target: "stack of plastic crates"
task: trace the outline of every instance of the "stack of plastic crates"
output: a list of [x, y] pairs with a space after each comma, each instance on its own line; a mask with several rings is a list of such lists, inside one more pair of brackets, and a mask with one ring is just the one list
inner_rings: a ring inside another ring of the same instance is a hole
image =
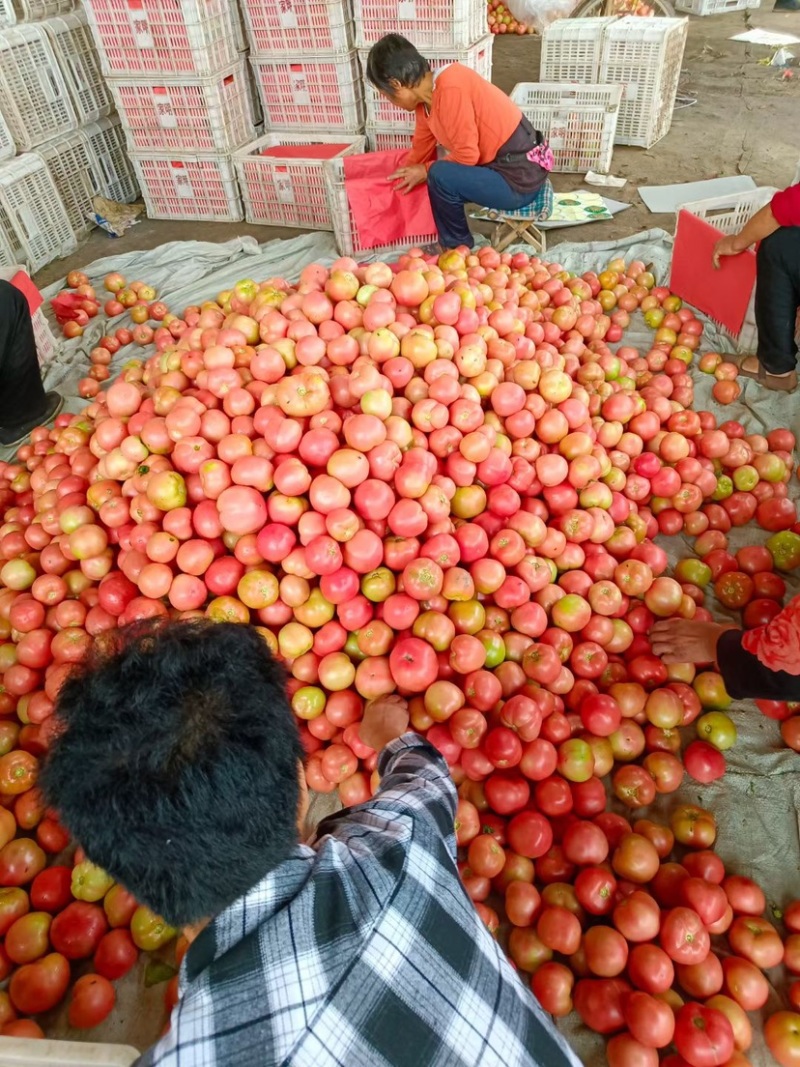
[[644, 18], [629, 16], [617, 21], [609, 27], [604, 38], [599, 81], [605, 84], [619, 84], [623, 86], [623, 96], [617, 128], [616, 143], [649, 148], [666, 135], [671, 125], [688, 31], [688, 19]]
[[676, 10], [690, 14], [701, 16], [715, 15], [749, 9], [755, 9], [761, 7], [761, 0], [678, 0], [675, 4]]
[[148, 214], [154, 218], [214, 221], [240, 221], [243, 215], [232, 163], [232, 153], [255, 137], [255, 118], [247, 67], [241, 52], [244, 45], [236, 0], [86, 0], [103, 64], [127, 140], [127, 145]]
[[544, 31], [542, 38], [540, 70], [541, 81], [547, 83], [574, 83], [585, 85], [600, 82], [600, 62], [605, 34], [610, 26], [617, 21], [616, 17], [602, 18], [560, 19], [550, 24]]
[[77, 240], [58, 190], [44, 161], [36, 153], [27, 153], [17, 157], [0, 166], [0, 208], [6, 221], [7, 235], [11, 240], [15, 263], [22, 262], [34, 272], [55, 259], [73, 252], [77, 246]]
[[102, 72], [100, 60], [85, 13], [81, 10], [48, 19], [43, 25], [50, 39], [60, 67], [64, 75], [79, 124], [90, 122], [111, 114], [114, 109], [114, 104], [110, 89]]
[[63, 72], [57, 61], [52, 43], [43, 23], [14, 25], [0, 32], [0, 107], [18, 148], [28, 150], [59, 134], [77, 128], [78, 121]]
[[[366, 69], [369, 50], [364, 48], [359, 53], [366, 98], [366, 131], [368, 144], [371, 150], [377, 151], [410, 147], [414, 126], [414, 116], [394, 105], [366, 81]], [[427, 48], [424, 53], [435, 74], [456, 61], [472, 69], [490, 82], [492, 71], [492, 48], [494, 39], [493, 35], [487, 35], [467, 47], [439, 48]]]
[[13, 157], [16, 153], [16, 147], [10, 130], [1, 112], [0, 113], [0, 162]]
[[313, 145], [308, 138], [290, 133], [269, 133], [235, 154], [234, 161], [242, 193], [246, 218], [249, 223], [330, 231], [334, 229], [324, 178], [324, 161], [364, 152], [365, 140], [360, 136], [348, 140], [336, 135], [319, 135]]
[[570, 85], [555, 83], [519, 83], [510, 96], [536, 129], [540, 130], [547, 138], [554, 155], [554, 171], [585, 174], [589, 170], [606, 174], [610, 170], [622, 94], [622, 87], [614, 85]]

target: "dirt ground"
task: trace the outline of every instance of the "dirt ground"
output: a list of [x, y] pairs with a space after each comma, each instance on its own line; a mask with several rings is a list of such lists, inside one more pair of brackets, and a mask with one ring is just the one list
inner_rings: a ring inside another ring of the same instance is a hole
[[[750, 174], [759, 185], [785, 186], [792, 180], [800, 153], [800, 68], [795, 68], [788, 80], [779, 69], [762, 64], [772, 55], [772, 49], [729, 40], [749, 26], [800, 34], [800, 13], [776, 12], [766, 9], [692, 19], [679, 91], [697, 99], [696, 105], [676, 110], [670, 133], [651, 149], [617, 147], [612, 164], [613, 174], [629, 179], [626, 187], [610, 195], [633, 206], [611, 221], [589, 224], [567, 231], [550, 231], [547, 238], [551, 247], [563, 240], [609, 240], [655, 227], [674, 230], [674, 216], [651, 214], [638, 196], [638, 185], [695, 181], [723, 175]], [[206, 223], [145, 220], [116, 241], [97, 230], [69, 260], [69, 267], [77, 267], [101, 257], [183, 239], [221, 241], [247, 233], [262, 241], [297, 235], [298, 231], [234, 223]], [[540, 42], [536, 37], [499, 37], [495, 40], [493, 81], [507, 92], [518, 82], [538, 79]], [[38, 284], [45, 286], [65, 274], [64, 261], [51, 264], [37, 275]], [[569, 191], [582, 187], [580, 175], [554, 175], [555, 188]]]

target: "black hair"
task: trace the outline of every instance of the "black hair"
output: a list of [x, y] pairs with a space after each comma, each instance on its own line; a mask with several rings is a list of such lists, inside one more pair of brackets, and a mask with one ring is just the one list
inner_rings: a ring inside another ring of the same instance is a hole
[[303, 754], [299, 734], [286, 694], [284, 673], [256, 628], [239, 624], [193, 621], [140, 623], [97, 640], [86, 661], [63, 683], [55, 711], [60, 729], [43, 764], [38, 786], [87, 855], [169, 923], [180, 926], [215, 916], [281, 863], [297, 844], [298, 762]]
[[371, 84], [380, 91], [390, 96], [395, 92], [395, 86], [391, 83], [398, 82], [402, 87], [414, 88], [431, 69], [428, 60], [423, 57], [410, 41], [398, 34], [390, 34], [381, 38], [370, 50], [367, 61], [366, 75]]

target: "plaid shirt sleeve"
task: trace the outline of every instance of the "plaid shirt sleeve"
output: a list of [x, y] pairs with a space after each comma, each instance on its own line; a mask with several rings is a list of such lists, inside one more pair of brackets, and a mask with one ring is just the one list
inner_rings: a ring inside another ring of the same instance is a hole
[[380, 757], [381, 786], [371, 801], [322, 821], [312, 847], [299, 846], [293, 855], [213, 921], [191, 947], [182, 965], [181, 1000], [173, 1013], [171, 1032], [137, 1063], [137, 1067], [465, 1067], [578, 1067], [580, 1062], [525, 987], [478, 916], [458, 877], [453, 826], [457, 795], [443, 758], [428, 742], [410, 733], [390, 744]]

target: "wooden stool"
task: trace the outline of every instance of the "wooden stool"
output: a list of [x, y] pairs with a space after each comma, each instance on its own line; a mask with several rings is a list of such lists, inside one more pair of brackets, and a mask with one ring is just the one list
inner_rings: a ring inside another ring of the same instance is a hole
[[486, 210], [486, 217], [497, 223], [492, 235], [491, 244], [497, 251], [501, 251], [514, 242], [522, 241], [530, 245], [540, 254], [546, 252], [546, 234], [537, 227], [536, 223], [544, 221], [550, 217], [553, 211], [553, 189], [549, 177], [536, 195], [536, 199], [526, 206], [516, 210], [509, 210], [490, 208]]

